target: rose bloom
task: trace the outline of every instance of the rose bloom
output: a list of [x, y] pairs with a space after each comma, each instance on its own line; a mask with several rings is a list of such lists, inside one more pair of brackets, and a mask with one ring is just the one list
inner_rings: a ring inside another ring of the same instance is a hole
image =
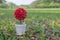
[[27, 13], [25, 9], [21, 8], [17, 8], [14, 14], [14, 17], [19, 20], [24, 20], [25, 19], [27, 15], [26, 16]]

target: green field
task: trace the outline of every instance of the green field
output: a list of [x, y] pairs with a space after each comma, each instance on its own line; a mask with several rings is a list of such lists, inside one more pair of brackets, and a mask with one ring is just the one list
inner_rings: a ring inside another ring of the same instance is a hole
[[[55, 39], [56, 40], [60, 40], [60, 10], [58, 9], [53, 9], [55, 10], [51, 9], [43, 9], [37, 10], [39, 9], [35, 9], [31, 10], [33, 9], [28, 10], [27, 8], [27, 17], [24, 22], [27, 24], [27, 30], [25, 36], [24, 34], [22, 39], [20, 36], [20, 40], [28, 40], [32, 39], [33, 35], [34, 37], [37, 36], [39, 37], [35, 37], [39, 40], [51, 40]], [[20, 22], [14, 18], [14, 10], [0, 10], [0, 40], [5, 40], [3, 39], [10, 40], [16, 40], [19, 38], [16, 38], [16, 34], [14, 24]], [[31, 37], [29, 36], [32, 35]]]

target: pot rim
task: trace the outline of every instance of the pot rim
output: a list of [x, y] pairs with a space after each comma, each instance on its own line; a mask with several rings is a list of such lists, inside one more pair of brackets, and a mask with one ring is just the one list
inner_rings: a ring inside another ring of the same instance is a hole
[[14, 24], [17, 25], [27, 25], [25, 24]]

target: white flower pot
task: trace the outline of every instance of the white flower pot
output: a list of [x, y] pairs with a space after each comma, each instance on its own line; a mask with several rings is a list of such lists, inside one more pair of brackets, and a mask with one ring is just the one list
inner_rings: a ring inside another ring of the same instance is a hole
[[16, 29], [16, 33], [17, 35], [21, 35], [25, 34], [26, 28], [26, 24], [15, 24]]

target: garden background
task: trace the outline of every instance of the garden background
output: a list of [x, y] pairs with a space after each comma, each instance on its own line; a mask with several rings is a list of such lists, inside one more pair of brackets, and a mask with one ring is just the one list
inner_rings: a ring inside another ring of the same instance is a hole
[[[37, 0], [28, 5], [20, 5], [18, 6], [13, 3], [9, 2], [7, 2], [4, 0], [0, 0], [0, 40], [19, 40], [17, 39], [22, 40], [33, 40], [31, 39], [37, 40], [35, 39], [42, 40], [60, 40], [60, 0]], [[14, 12], [16, 8], [19, 8], [17, 7], [22, 7], [26, 9], [27, 11], [27, 17], [24, 21], [27, 25], [27, 30], [25, 35], [22, 35], [18, 38], [16, 35], [15, 26], [14, 26], [16, 22], [20, 22], [14, 18]]]

